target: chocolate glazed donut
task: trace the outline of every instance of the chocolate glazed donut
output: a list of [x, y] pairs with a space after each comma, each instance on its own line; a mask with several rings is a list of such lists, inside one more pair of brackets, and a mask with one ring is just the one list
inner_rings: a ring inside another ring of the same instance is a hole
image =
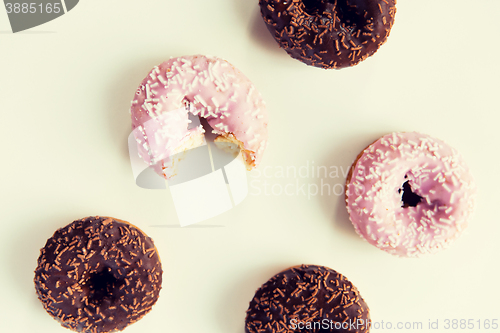
[[260, 0], [259, 2], [263, 18], [269, 30], [280, 46], [292, 57], [309, 65], [328, 69], [332, 68], [337, 69], [355, 65], [375, 53], [388, 37], [393, 24], [396, 11], [396, 0]]
[[79, 332], [92, 333], [101, 333], [122, 330], [148, 313], [158, 299], [162, 281], [162, 269], [158, 254], [152, 240], [139, 229], [127, 222], [107, 217], [89, 217], [76, 221], [56, 231], [41, 250], [35, 274], [35, 289], [46, 311], [65, 327]]
[[275, 275], [269, 280], [257, 291], [248, 308], [245, 323], [245, 333], [325, 333], [329, 332], [346, 333], [368, 333], [371, 324], [368, 306], [355, 286], [344, 276], [334, 270], [324, 266], [310, 265], [301, 265], [292, 267]]

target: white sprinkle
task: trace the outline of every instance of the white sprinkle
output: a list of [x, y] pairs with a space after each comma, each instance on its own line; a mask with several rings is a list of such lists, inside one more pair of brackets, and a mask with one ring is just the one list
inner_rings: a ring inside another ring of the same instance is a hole
[[[252, 145], [257, 142], [257, 138], [254, 137], [254, 138], [248, 141], [248, 144], [251, 145]], [[227, 132], [227, 129], [226, 130]]]
[[211, 100], [215, 107], [218, 108], [219, 108], [219, 104], [215, 98], [216, 97], [212, 97]]
[[200, 96], [202, 95], [196, 95], [197, 98], [200, 103], [206, 108], [208, 105], [205, 100]]
[[150, 103], [145, 103], [144, 106], [146, 107], [147, 111], [152, 112], [153, 112], [153, 111], [152, 107]]
[[160, 81], [162, 85], [166, 86], [167, 82], [163, 76], [159, 75], [157, 77], [159, 81]]
[[235, 90], [233, 94], [229, 99], [230, 101], [237, 102], [237, 93]]
[[214, 63], [210, 62], [208, 68], [208, 72], [210, 79], [211, 83], [212, 82], [215, 80], [213, 72], [213, 64]]
[[256, 109], [252, 114], [253, 117], [255, 117], [260, 114], [261, 109], [260, 111], [260, 109]]
[[452, 221], [448, 219], [443, 218], [439, 218], [439, 222], [447, 224], [450, 224]]
[[455, 198], [455, 192], [452, 192], [450, 196], [449, 204], [450, 202], [450, 204], [454, 204]]

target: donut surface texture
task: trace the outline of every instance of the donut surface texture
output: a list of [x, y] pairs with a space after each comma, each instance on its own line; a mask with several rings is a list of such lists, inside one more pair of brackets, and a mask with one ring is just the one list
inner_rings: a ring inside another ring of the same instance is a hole
[[342, 332], [360, 333], [369, 332], [370, 320], [368, 307], [355, 286], [342, 275], [331, 269], [323, 266], [307, 265], [302, 265], [290, 268], [275, 275], [257, 291], [247, 310], [246, 321], [246, 333], [285, 333]]
[[162, 281], [162, 270], [159, 257], [152, 240], [136, 227], [126, 222], [107, 217], [89, 217], [75, 221], [56, 231], [41, 250], [34, 278], [36, 292], [46, 311], [67, 328], [80, 332], [93, 333], [110, 332], [123, 329], [147, 314], [158, 299]]
[[261, 13], [267, 27], [278, 43], [291, 57], [301, 61], [308, 65], [329, 69], [338, 69], [355, 65], [375, 53], [388, 37], [393, 24], [396, 11], [396, 0], [259, 0]]
[[137, 91], [131, 107], [132, 127], [139, 130], [136, 136], [140, 156], [162, 176], [168, 180], [173, 174], [169, 157], [187, 148], [199, 145], [203, 138], [204, 129], [201, 125], [193, 128], [188, 128], [190, 121], [189, 116], [204, 117], [217, 136], [216, 142], [231, 142], [240, 147], [247, 169], [252, 169], [259, 164], [267, 144], [268, 136], [267, 127], [268, 121], [265, 103], [252, 82], [237, 69], [225, 60], [210, 56], [195, 55], [173, 58], [154, 68], [142, 82]]
[[415, 257], [436, 252], [449, 246], [466, 228], [474, 208], [476, 188], [471, 174], [461, 155], [454, 149], [442, 141], [421, 133], [393, 133], [384, 136], [366, 148], [352, 165], [346, 184], [346, 201], [348, 213], [357, 232], [371, 244], [394, 255], [406, 257]]

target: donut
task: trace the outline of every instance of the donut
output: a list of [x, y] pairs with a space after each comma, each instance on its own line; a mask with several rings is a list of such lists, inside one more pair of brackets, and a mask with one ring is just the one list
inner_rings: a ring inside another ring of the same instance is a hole
[[303, 333], [322, 332], [352, 332], [363, 333], [369, 331], [370, 323], [369, 309], [356, 287], [346, 278], [332, 269], [323, 266], [309, 265], [303, 265], [290, 268], [277, 274], [258, 289], [248, 308], [246, 315], [246, 333], [258, 333], [299, 332]]
[[269, 30], [280, 46], [292, 57], [308, 65], [328, 69], [338, 69], [355, 65], [375, 53], [388, 37], [393, 24], [396, 11], [396, 0], [259, 0], [262, 16]]
[[458, 238], [467, 226], [474, 208], [476, 189], [473, 178], [461, 155], [454, 149], [442, 141], [427, 135], [414, 132], [388, 134], [377, 140], [361, 152], [351, 167], [347, 177], [345, 194], [347, 210], [357, 233], [371, 244], [393, 255], [404, 257], [418, 257], [422, 255], [434, 253], [449, 246], [454, 240]]
[[89, 333], [98, 333], [122, 330], [148, 313], [158, 299], [162, 281], [162, 269], [158, 254], [152, 240], [140, 230], [127, 222], [108, 217], [87, 217], [73, 222], [57, 231], [47, 241], [39, 256], [34, 280], [36, 292], [46, 311], [65, 327], [75, 331]]
[[200, 117], [206, 119], [212, 131], [216, 135], [215, 143], [228, 142], [238, 146], [248, 170], [257, 166], [260, 162], [268, 141], [268, 118], [265, 104], [260, 94], [251, 81], [227, 61], [211, 56], [196, 55], [173, 58], [162, 63], [151, 71], [142, 82], [137, 90], [131, 106], [132, 127], [137, 141], [139, 154], [145, 162], [166, 179], [175, 175], [172, 156], [186, 150], [201, 145], [204, 131], [202, 124], [189, 129], [190, 117]]

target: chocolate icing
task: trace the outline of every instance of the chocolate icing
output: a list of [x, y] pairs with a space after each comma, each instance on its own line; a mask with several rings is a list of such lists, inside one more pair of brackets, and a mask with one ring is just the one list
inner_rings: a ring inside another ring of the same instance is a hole
[[[288, 269], [274, 276], [259, 289], [250, 303], [246, 318], [246, 333], [253, 333], [298, 332], [302, 333], [323, 332], [349, 332], [364, 333], [369, 331], [369, 309], [356, 287], [342, 275], [327, 267], [311, 265], [303, 265]], [[303, 328], [293, 327], [299, 322], [305, 324], [306, 322], [317, 323], [327, 322], [330, 327]], [[353, 331], [352, 327], [336, 329], [330, 323], [341, 323], [346, 322], [351, 323], [361, 323]]]
[[337, 69], [355, 65], [375, 53], [388, 37], [393, 24], [396, 11], [396, 0], [260, 0], [259, 2], [263, 18], [269, 30], [281, 47], [292, 57], [312, 66]]
[[65, 227], [57, 230], [42, 249], [39, 257], [34, 280], [37, 294], [47, 312], [60, 321], [62, 326], [81, 332], [98, 333], [124, 329], [128, 325], [138, 320], [150, 310], [158, 298], [162, 281], [162, 272], [160, 260], [152, 240], [137, 228], [127, 222], [105, 217], [89, 217], [73, 222]]

